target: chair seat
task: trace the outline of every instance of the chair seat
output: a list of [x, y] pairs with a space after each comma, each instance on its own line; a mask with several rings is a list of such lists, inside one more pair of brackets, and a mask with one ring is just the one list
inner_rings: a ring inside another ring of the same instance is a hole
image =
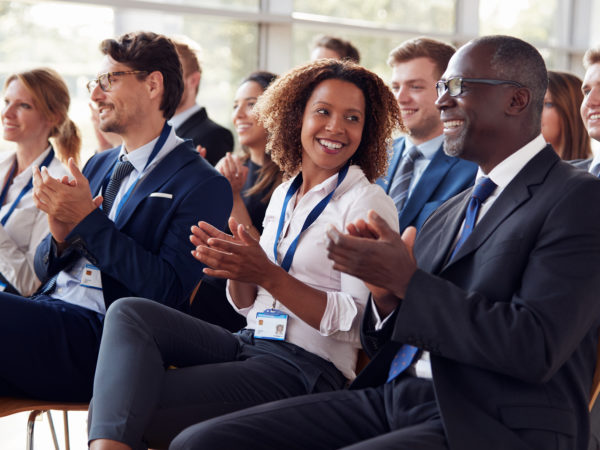
[[0, 397], [0, 417], [4, 417], [10, 415], [21, 412], [26, 412], [36, 410], [41, 410], [82, 411], [87, 411], [89, 404], [87, 403], [78, 403], [45, 401], [25, 398], [7, 397]]

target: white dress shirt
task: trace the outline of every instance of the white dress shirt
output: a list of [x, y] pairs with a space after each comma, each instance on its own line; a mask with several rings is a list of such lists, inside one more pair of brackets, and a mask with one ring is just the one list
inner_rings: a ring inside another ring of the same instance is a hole
[[[128, 152], [122, 144], [119, 159], [130, 161], [134, 167], [133, 171], [123, 179], [108, 217], [114, 221], [121, 200], [127, 191], [137, 182], [141, 183], [146, 176], [152, 171], [162, 159], [183, 141], [175, 135], [174, 129], [171, 129], [169, 136], [161, 149], [149, 165], [144, 169], [146, 162], [158, 140], [157, 138], [133, 151]], [[63, 270], [58, 274], [56, 289], [51, 295], [66, 302], [75, 304], [102, 314], [106, 311], [102, 290], [82, 286], [81, 281], [84, 268], [90, 261], [82, 257], [67, 271]]]
[[[37, 209], [33, 201], [33, 188], [23, 196], [4, 226], [0, 225], [0, 271], [7, 281], [24, 296], [29, 296], [39, 287], [40, 281], [37, 277], [34, 270], [34, 260], [37, 247], [49, 231], [46, 214], [42, 211]], [[22, 190], [32, 178], [32, 167], [40, 165], [51, 151], [49, 146], [30, 166], [14, 178], [8, 191], [5, 204], [0, 206], [0, 218], [5, 216]], [[16, 152], [10, 152], [2, 155], [0, 162], [0, 192], [4, 186], [3, 184], [16, 159]], [[56, 155], [47, 168], [51, 176], [58, 178], [69, 174]]]
[[[305, 323], [278, 301], [275, 307], [289, 315], [286, 334], [286, 341], [297, 345], [331, 362], [350, 380], [355, 378], [357, 351], [360, 346], [360, 323], [369, 292], [363, 282], [356, 278], [334, 270], [332, 261], [327, 258], [327, 230], [331, 223], [340, 231], [345, 231], [346, 225], [360, 218], [366, 219], [368, 210], [373, 209], [395, 230], [399, 228], [397, 211], [393, 202], [378, 185], [369, 183], [359, 166], [351, 166], [344, 180], [337, 189], [326, 208], [313, 224], [301, 235], [289, 274], [311, 287], [327, 292], [327, 305], [318, 330]], [[296, 193], [290, 200], [285, 215], [282, 237], [278, 247], [278, 261], [282, 259], [289, 246], [299, 233], [307, 216], [317, 204], [335, 188], [337, 181], [337, 174], [309, 190], [295, 206]], [[259, 243], [270, 259], [274, 261], [273, 248], [282, 207], [286, 193], [292, 180], [288, 180], [274, 191], [264, 218], [264, 229]], [[227, 294], [233, 307], [247, 318], [247, 328], [256, 329], [256, 314], [272, 307], [274, 299], [268, 291], [259, 287], [255, 301], [251, 307], [238, 309]]]

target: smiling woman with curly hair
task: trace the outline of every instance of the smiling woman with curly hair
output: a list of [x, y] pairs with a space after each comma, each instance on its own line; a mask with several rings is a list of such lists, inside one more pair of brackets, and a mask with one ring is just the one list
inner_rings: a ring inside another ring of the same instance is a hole
[[395, 98], [385, 83], [370, 71], [352, 62], [324, 59], [291, 70], [272, 85], [261, 97], [255, 107], [255, 112], [271, 136], [267, 146], [272, 158], [289, 177], [298, 173], [302, 160], [301, 128], [303, 123], [302, 119], [306, 104], [315, 87], [322, 82], [329, 79], [343, 80], [353, 84], [361, 90], [365, 100], [365, 119], [361, 142], [356, 152], [351, 159], [351, 163], [360, 166], [368, 180], [372, 181], [385, 174], [388, 160], [388, 152], [391, 147], [391, 134], [394, 129], [403, 129], [399, 109]]
[[[267, 146], [273, 159], [290, 178], [275, 188], [265, 214], [260, 241], [255, 240], [243, 225], [230, 218], [230, 236], [204, 222], [192, 227], [191, 241], [195, 246], [194, 256], [207, 265], [206, 274], [228, 279], [227, 294], [234, 309], [246, 318], [246, 327], [236, 334], [154, 302], [131, 297], [113, 303], [107, 313], [95, 379], [89, 435], [92, 450], [167, 446], [176, 433], [193, 424], [226, 413], [275, 400], [311, 393], [340, 389], [355, 377], [360, 323], [370, 293], [364, 283], [335, 269], [323, 239], [332, 226], [343, 231], [373, 210], [394, 229], [398, 229], [398, 215], [393, 201], [372, 181], [385, 171], [390, 133], [401, 124], [398, 108], [392, 94], [378, 76], [354, 63], [326, 59], [293, 70], [269, 87], [259, 99], [259, 117], [269, 133]], [[182, 434], [183, 448], [203, 448], [190, 444], [195, 432], [193, 426]]]

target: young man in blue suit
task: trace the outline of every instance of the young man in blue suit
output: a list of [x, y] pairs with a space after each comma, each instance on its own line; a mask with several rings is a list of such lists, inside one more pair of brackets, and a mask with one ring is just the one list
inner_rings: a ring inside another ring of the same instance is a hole
[[268, 448], [440, 450], [586, 450], [589, 436], [588, 407], [600, 322], [600, 180], [562, 161], [540, 135], [540, 119], [548, 77], [543, 59], [535, 47], [509, 36], [486, 36], [469, 42], [455, 53], [439, 83], [437, 104], [444, 124], [444, 150], [479, 164], [479, 176], [475, 188], [452, 198], [431, 215], [415, 239], [416, 229], [408, 228], [402, 237], [375, 214], [349, 228], [347, 234], [330, 229], [329, 255], [337, 269], [361, 278], [371, 289], [373, 299], [367, 306], [361, 332], [363, 346], [373, 360], [359, 375], [349, 390], [293, 398], [217, 418], [188, 429], [175, 439], [169, 448]]
[[[400, 107], [404, 124], [408, 131], [408, 135], [394, 140], [393, 153], [387, 176], [377, 181], [394, 200], [399, 213], [400, 231], [409, 226], [414, 226], [419, 229], [432, 212], [444, 202], [473, 184], [477, 168], [476, 164], [446, 155], [442, 147], [443, 137], [442, 133], [443, 127], [435, 102], [437, 97], [435, 84], [442, 74], [455, 50], [452, 46], [437, 40], [423, 37], [406, 41], [390, 52], [388, 63], [392, 69], [391, 87]], [[411, 151], [415, 146], [419, 152], [413, 159]]]
[[98, 105], [100, 129], [119, 134], [123, 141], [123, 146], [94, 156], [81, 173], [71, 159], [68, 166], [74, 178], [58, 180], [51, 178], [46, 169], [34, 170], [34, 198], [38, 207], [47, 213], [51, 233], [38, 248], [35, 264], [37, 274], [46, 283], [32, 299], [0, 293], [0, 360], [0, 396], [25, 396], [50, 400], [85, 401], [91, 397], [93, 377], [105, 311], [115, 299], [127, 296], [146, 297], [185, 311], [189, 296], [202, 275], [202, 266], [189, 254], [193, 248], [188, 239], [190, 226], [203, 219], [223, 227], [233, 205], [229, 183], [197, 154], [193, 145], [178, 138], [166, 121], [174, 113], [183, 89], [180, 61], [171, 40], [157, 34], [138, 32], [102, 42], [101, 49], [105, 56], [98, 77], [88, 84], [92, 100]]

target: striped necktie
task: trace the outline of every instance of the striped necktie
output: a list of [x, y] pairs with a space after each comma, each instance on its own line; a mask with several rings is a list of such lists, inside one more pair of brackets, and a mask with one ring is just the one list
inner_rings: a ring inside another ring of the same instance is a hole
[[134, 167], [129, 161], [118, 161], [115, 168], [112, 173], [108, 184], [106, 190], [103, 194], [103, 201], [102, 208], [108, 216], [109, 214], [123, 179], [133, 171]]
[[399, 213], [403, 208], [407, 199], [413, 173], [415, 160], [422, 156], [422, 154], [416, 146], [413, 146], [403, 155], [399, 166], [393, 179], [389, 192], [390, 197], [392, 198]]

